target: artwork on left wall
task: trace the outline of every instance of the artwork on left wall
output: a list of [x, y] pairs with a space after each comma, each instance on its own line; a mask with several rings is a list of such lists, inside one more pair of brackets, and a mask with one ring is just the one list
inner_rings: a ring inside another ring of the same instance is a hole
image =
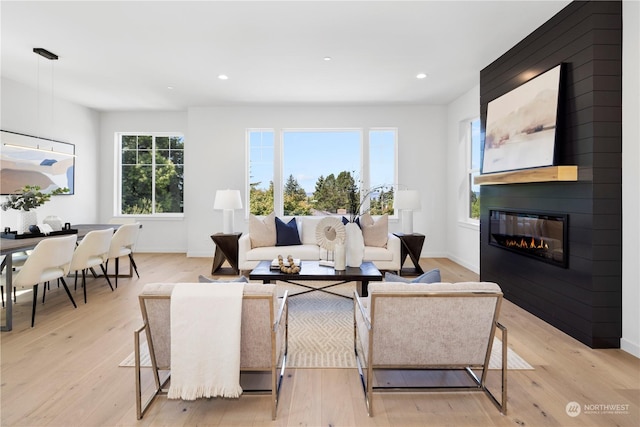
[[0, 130], [1, 149], [0, 160], [0, 191], [2, 195], [14, 194], [26, 185], [39, 186], [46, 194], [58, 188], [68, 188], [69, 192], [64, 194], [74, 194], [75, 145], [70, 143], [8, 131]]

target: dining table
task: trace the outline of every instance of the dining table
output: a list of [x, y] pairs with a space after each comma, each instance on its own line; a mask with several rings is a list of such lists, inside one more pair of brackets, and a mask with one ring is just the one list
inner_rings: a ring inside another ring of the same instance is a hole
[[[59, 237], [59, 235], [46, 235], [44, 236], [14, 239], [4, 238], [0, 239], [0, 254], [5, 256], [6, 275], [5, 288], [6, 299], [5, 314], [5, 325], [0, 326], [0, 331], [12, 331], [12, 303], [13, 281], [13, 268], [12, 255], [17, 252], [27, 251], [35, 248], [39, 242], [45, 239]], [[87, 234], [91, 231], [112, 228], [116, 229], [121, 225], [117, 224], [77, 224], [70, 226], [71, 230], [77, 230], [77, 237], [79, 241]]]

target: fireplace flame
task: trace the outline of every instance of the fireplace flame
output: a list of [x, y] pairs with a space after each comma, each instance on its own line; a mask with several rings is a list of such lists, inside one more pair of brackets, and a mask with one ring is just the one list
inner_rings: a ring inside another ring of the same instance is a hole
[[538, 243], [534, 237], [531, 237], [531, 240], [529, 241], [523, 237], [519, 240], [513, 239], [507, 239], [506, 244], [507, 247], [522, 249], [549, 249], [547, 244], [542, 238]]

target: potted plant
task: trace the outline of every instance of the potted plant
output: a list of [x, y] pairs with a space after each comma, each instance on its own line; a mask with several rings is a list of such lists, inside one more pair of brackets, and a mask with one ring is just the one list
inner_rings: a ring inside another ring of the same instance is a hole
[[23, 233], [28, 232], [31, 225], [37, 224], [37, 217], [35, 209], [50, 200], [51, 196], [69, 192], [69, 189], [65, 187], [56, 189], [49, 193], [40, 192], [41, 188], [38, 186], [25, 185], [19, 192], [9, 195], [6, 200], [0, 206], [4, 212], [10, 209], [19, 211], [18, 222], [18, 226], [17, 233]]

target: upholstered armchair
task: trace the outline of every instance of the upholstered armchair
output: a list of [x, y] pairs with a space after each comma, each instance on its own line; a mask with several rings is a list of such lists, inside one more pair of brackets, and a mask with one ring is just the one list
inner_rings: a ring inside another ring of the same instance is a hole
[[[456, 386], [425, 384], [418, 387], [409, 387], [419, 391], [484, 391], [502, 413], [506, 414], [507, 395], [506, 380], [507, 330], [497, 322], [503, 295], [498, 284], [485, 282], [412, 284], [382, 282], [369, 284], [369, 296], [364, 298], [354, 293], [354, 346], [369, 415], [373, 416], [373, 393], [391, 389], [409, 388], [401, 385], [395, 386], [379, 379], [382, 370], [455, 370], [461, 371], [465, 386]], [[501, 400], [497, 400], [485, 384], [496, 327], [502, 331]]]
[[[240, 373], [261, 372], [269, 376], [270, 387], [254, 390], [243, 388], [244, 393], [255, 391], [271, 395], [272, 417], [275, 421], [279, 392], [286, 364], [288, 315], [287, 308], [287, 294], [281, 299], [277, 298], [276, 285], [244, 283], [241, 324]], [[176, 284], [157, 283], [145, 285], [139, 299], [144, 325], [134, 332], [136, 384], [136, 400], [137, 418], [141, 419], [157, 395], [166, 395], [168, 390], [164, 388], [170, 377], [171, 365], [171, 327], [170, 308], [171, 294]], [[141, 366], [140, 345], [143, 332], [147, 341], [155, 387], [152, 395], [143, 406], [141, 384]], [[217, 284], [202, 283], [201, 286], [217, 286]]]

